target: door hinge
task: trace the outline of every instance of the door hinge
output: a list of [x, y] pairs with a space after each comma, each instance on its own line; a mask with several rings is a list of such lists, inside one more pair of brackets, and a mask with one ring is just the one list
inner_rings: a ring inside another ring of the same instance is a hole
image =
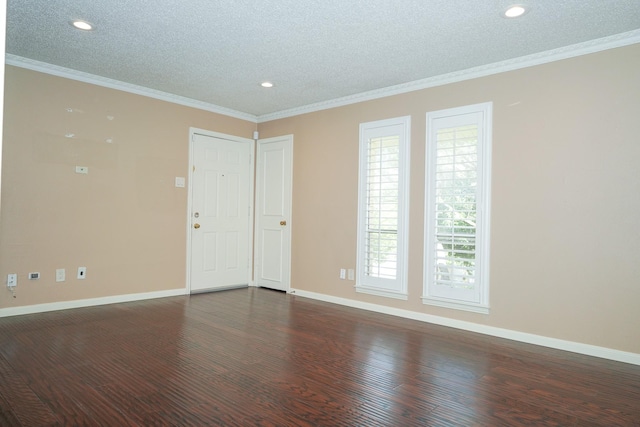
[[194, 164], [192, 167], [192, 172], [195, 172], [196, 168]]

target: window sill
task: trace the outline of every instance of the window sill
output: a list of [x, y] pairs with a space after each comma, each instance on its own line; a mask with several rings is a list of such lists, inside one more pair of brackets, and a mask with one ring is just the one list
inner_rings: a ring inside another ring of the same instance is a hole
[[397, 299], [404, 300], [408, 300], [408, 295], [405, 293], [396, 292], [392, 291], [366, 287], [356, 285], [355, 288], [356, 292], [369, 294], [379, 296]]
[[422, 297], [423, 304], [436, 306], [466, 311], [483, 314], [489, 314], [489, 306], [482, 305], [469, 303], [459, 302], [455, 302], [448, 300], [444, 300], [436, 299], [432, 297], [426, 297]]

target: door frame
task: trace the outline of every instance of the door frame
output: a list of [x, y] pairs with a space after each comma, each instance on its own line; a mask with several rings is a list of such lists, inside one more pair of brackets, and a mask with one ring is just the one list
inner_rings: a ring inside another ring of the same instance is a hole
[[253, 262], [255, 225], [254, 216], [255, 190], [255, 141], [252, 139], [240, 137], [202, 129], [191, 127], [189, 129], [189, 160], [187, 185], [188, 191], [188, 196], [186, 218], [187, 243], [186, 258], [186, 290], [187, 294], [191, 294], [191, 275], [192, 245], [191, 230], [193, 219], [192, 213], [193, 199], [193, 188], [192, 183], [194, 163], [193, 144], [194, 135], [198, 134], [225, 140], [236, 143], [250, 143], [250, 168], [249, 189], [249, 213], [248, 220], [249, 224], [248, 243], [248, 253], [250, 258], [247, 281], [249, 286], [254, 286], [253, 281], [253, 271], [254, 267]]

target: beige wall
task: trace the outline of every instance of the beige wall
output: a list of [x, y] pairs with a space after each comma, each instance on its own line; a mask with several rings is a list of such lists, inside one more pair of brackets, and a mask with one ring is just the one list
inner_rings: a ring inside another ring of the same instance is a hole
[[[626, 351], [640, 353], [640, 222], [636, 220], [640, 205], [640, 78], [640, 44], [474, 80], [259, 124], [261, 138], [294, 133], [294, 171], [292, 287], [309, 291]], [[188, 128], [192, 126], [249, 138], [256, 124], [152, 99], [7, 66], [0, 241], [0, 278], [11, 272], [20, 273], [16, 300], [0, 287], [0, 308], [181, 288], [185, 286], [186, 207], [187, 189], [174, 188], [174, 177], [188, 175]], [[422, 295], [425, 112], [486, 101], [494, 102], [490, 315], [483, 315], [422, 305]], [[339, 268], [355, 268], [356, 248], [358, 123], [406, 115], [412, 117], [409, 301], [402, 301], [354, 293], [354, 282], [338, 280]], [[55, 268], [67, 269], [67, 282], [54, 283]], [[77, 266], [89, 267], [86, 281], [75, 280]], [[73, 173], [76, 165], [90, 167], [87, 176]], [[42, 279], [27, 281], [27, 272], [41, 271]]]
[[[188, 176], [188, 140], [189, 126], [250, 138], [257, 124], [136, 95], [8, 66], [6, 70], [6, 81], [2, 181], [2, 208], [0, 236], [0, 274], [3, 283], [8, 273], [19, 273], [17, 298], [13, 299], [5, 286], [0, 287], [0, 308], [137, 293], [185, 288], [187, 189], [174, 187], [175, 176]], [[67, 281], [55, 283], [55, 268], [66, 268]], [[87, 278], [81, 282], [75, 278], [78, 266], [87, 266]], [[43, 277], [37, 281], [27, 281], [27, 273], [39, 271]], [[75, 165], [89, 167], [89, 175], [75, 174]], [[65, 138], [66, 133], [76, 134], [73, 138]]]
[[[431, 314], [577, 342], [640, 353], [640, 194], [640, 43], [631, 46], [501, 74], [260, 124], [260, 137], [294, 134], [294, 167], [292, 288]], [[494, 102], [490, 312], [489, 316], [423, 305], [420, 299], [422, 294], [425, 128], [425, 112], [487, 101]], [[339, 268], [355, 268], [356, 254], [358, 123], [406, 115], [412, 116], [409, 300], [403, 301], [355, 293], [352, 282], [337, 279]]]

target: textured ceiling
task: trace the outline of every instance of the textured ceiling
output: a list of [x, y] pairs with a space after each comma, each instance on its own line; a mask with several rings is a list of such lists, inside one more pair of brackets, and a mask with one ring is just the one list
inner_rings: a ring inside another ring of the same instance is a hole
[[[531, 0], [517, 3], [530, 5], [530, 11], [519, 19], [507, 20], [500, 15], [513, 1], [507, 0], [188, 0], [9, 0], [7, 15], [7, 53], [140, 86], [258, 116], [467, 69], [640, 29], [640, 0]], [[97, 28], [89, 33], [72, 29], [68, 22], [77, 18], [92, 22]], [[258, 84], [265, 80], [272, 80], [277, 87], [263, 90]]]

